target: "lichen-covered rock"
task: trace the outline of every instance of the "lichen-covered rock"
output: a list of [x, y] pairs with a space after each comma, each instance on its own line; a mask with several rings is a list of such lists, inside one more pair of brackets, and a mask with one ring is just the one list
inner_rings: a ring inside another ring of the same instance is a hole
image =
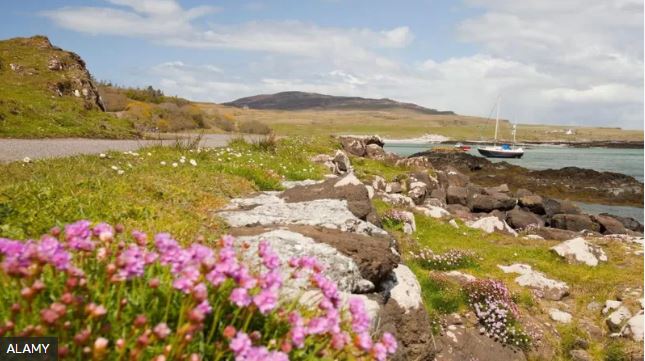
[[387, 193], [399, 193], [403, 192], [403, 187], [401, 184], [401, 183], [394, 181], [396, 182], [390, 182], [386, 184], [385, 191]]
[[413, 200], [415, 204], [422, 204], [424, 201], [427, 194], [427, 185], [423, 182], [418, 181], [410, 183], [409, 187], [408, 196]]
[[387, 203], [394, 205], [404, 206], [409, 207], [415, 207], [415, 204], [411, 198], [407, 196], [399, 194], [395, 194], [383, 193], [381, 194], [380, 195], [381, 199]]
[[471, 222], [467, 222], [467, 225], [472, 228], [480, 229], [487, 233], [492, 233], [496, 231], [506, 232], [510, 234], [517, 235], [517, 234], [506, 222], [501, 220], [497, 217], [493, 216], [487, 216]]
[[414, 210], [426, 216], [433, 218], [443, 218], [448, 217], [451, 215], [448, 211], [443, 208], [435, 206], [429, 205], [425, 205], [423, 206], [419, 206], [414, 208]]
[[597, 266], [600, 261], [607, 261], [607, 257], [604, 251], [599, 246], [589, 243], [584, 238], [578, 237], [559, 244], [551, 248], [554, 252], [568, 261], [574, 263], [582, 263], [592, 267]]
[[643, 312], [641, 311], [636, 315], [630, 318], [625, 325], [621, 331], [621, 335], [625, 337], [629, 337], [633, 340], [637, 342], [642, 342], [644, 338], [644, 321], [645, 323]]
[[505, 273], [515, 273], [521, 275], [515, 279], [515, 282], [521, 286], [533, 289], [537, 295], [539, 297], [551, 300], [559, 300], [569, 294], [569, 288], [567, 284], [563, 282], [547, 278], [545, 274], [541, 272], [533, 270], [530, 265], [522, 264], [513, 264], [509, 266], [497, 266]]
[[550, 308], [552, 309], [549, 309], [549, 315], [552, 320], [557, 322], [566, 324], [570, 323], [572, 319], [572, 315], [569, 313], [553, 308]]
[[623, 323], [632, 317], [632, 315], [628, 308], [624, 306], [620, 306], [620, 307], [611, 313], [609, 315], [605, 320], [608, 327], [611, 331], [616, 332], [620, 330]]
[[374, 176], [372, 182], [372, 187], [373, 187], [375, 191], [385, 191], [386, 189], [387, 183], [383, 177], [376, 175], [378, 176]]

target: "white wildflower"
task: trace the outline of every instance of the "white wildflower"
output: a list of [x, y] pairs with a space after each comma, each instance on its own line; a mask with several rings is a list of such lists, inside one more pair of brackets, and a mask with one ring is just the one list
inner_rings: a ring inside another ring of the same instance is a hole
[[104, 153], [100, 153], [99, 156], [101, 158], [107, 158], [107, 155]]
[[193, 159], [189, 159], [191, 160], [189, 161], [191, 165], [196, 166], [197, 166], [197, 162]]
[[160, 164], [160, 165], [165, 166], [167, 163], [165, 161], [161, 161]]
[[178, 163], [174, 162], [172, 163], [172, 167], [177, 167], [178, 165]]
[[24, 157], [23, 160], [24, 163], [30, 163], [31, 161], [32, 160], [28, 157]]

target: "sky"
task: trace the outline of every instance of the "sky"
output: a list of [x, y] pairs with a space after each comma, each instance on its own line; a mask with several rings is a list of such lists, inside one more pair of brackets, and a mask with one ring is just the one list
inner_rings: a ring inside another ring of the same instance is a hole
[[499, 97], [502, 118], [521, 123], [602, 126], [643, 129], [643, 2], [638, 0], [463, 0], [449, 1], [419, 0], [396, 1], [376, 0], [222, 1], [188, 0], [97, 0], [57, 1], [23, 0], [1, 2], [0, 7], [0, 38], [42, 34], [48, 36], [53, 44], [80, 54], [96, 78], [127, 86], [154, 86], [169, 94], [200, 101], [223, 102], [246, 96], [292, 90], [338, 95], [389, 98], [467, 115], [489, 116]]

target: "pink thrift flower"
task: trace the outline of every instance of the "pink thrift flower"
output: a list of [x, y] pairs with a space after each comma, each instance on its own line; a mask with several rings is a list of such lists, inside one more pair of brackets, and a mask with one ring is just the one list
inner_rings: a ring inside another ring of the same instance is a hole
[[249, 305], [252, 301], [252, 300], [248, 293], [247, 289], [243, 288], [235, 288], [231, 293], [229, 297], [229, 300], [239, 307], [245, 307]]
[[387, 357], [387, 350], [385, 346], [381, 343], [375, 343], [372, 348], [371, 352], [370, 352], [373, 357], [378, 361], [385, 361]]
[[381, 342], [384, 346], [385, 346], [388, 353], [392, 354], [396, 352], [397, 348], [397, 342], [395, 338], [391, 333], [386, 332], [382, 335]]
[[258, 308], [262, 314], [266, 314], [277, 306], [277, 296], [275, 292], [271, 290], [265, 290], [260, 291], [257, 295], [253, 297], [253, 302]]
[[251, 339], [243, 332], [238, 332], [236, 336], [230, 341], [229, 347], [237, 357], [239, 355], [244, 355], [252, 346]]

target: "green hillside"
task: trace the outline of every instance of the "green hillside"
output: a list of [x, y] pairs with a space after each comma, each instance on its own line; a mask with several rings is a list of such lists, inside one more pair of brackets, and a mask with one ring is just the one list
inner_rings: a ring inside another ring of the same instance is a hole
[[124, 138], [136, 136], [130, 120], [121, 119], [104, 112], [103, 106], [83, 60], [76, 54], [53, 46], [45, 36], [35, 36], [30, 38], [17, 38], [0, 41], [0, 137], [32, 138], [77, 136], [82, 137]]

